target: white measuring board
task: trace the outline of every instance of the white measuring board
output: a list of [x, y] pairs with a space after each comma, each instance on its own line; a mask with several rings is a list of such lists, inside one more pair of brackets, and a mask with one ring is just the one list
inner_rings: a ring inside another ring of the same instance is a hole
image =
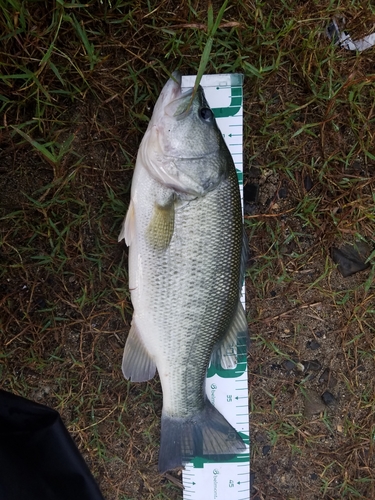
[[[183, 500], [250, 500], [250, 458], [248, 446], [246, 450], [229, 461], [216, 462], [200, 457], [196, 457], [186, 464], [183, 473]], [[241, 203], [243, 201], [243, 74], [223, 74], [221, 75], [203, 75], [201, 82], [206, 97], [233, 158], [237, 172], [241, 196]], [[225, 417], [242, 436], [245, 442], [249, 446], [249, 408], [248, 404], [247, 347], [243, 341], [237, 345], [237, 366], [233, 369], [217, 369], [210, 366], [207, 373], [206, 386], [206, 393], [211, 402]], [[196, 76], [182, 76], [182, 89], [187, 90], [194, 86]], [[243, 287], [241, 300], [245, 306], [245, 287]]]

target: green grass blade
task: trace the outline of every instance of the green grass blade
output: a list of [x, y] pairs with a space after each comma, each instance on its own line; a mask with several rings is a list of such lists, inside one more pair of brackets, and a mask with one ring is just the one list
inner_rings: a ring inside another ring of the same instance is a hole
[[226, 7], [228, 3], [228, 0], [225, 0], [222, 5], [216, 19], [214, 24], [213, 21], [213, 10], [211, 1], [208, 7], [207, 26], [207, 30], [208, 38], [201, 57], [193, 92], [193, 98], [200, 84], [202, 77], [206, 70], [210, 57], [212, 46], [214, 41], [214, 37], [219, 26], [225, 11]]
[[40, 153], [44, 156], [50, 161], [54, 164], [57, 163], [57, 158], [43, 145], [39, 143], [33, 139], [27, 134], [18, 128], [14, 126], [10, 127], [28, 142]]

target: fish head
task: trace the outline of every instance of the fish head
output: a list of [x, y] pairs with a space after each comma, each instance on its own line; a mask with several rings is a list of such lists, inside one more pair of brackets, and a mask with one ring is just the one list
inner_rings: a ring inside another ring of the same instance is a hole
[[197, 196], [201, 196], [214, 189], [228, 174], [228, 151], [211, 109], [208, 104], [201, 85], [194, 94], [193, 89], [182, 92], [180, 75], [174, 73], [163, 89], [155, 105], [152, 117], [140, 148], [140, 155], [143, 164], [154, 178], [164, 185], [182, 194]]

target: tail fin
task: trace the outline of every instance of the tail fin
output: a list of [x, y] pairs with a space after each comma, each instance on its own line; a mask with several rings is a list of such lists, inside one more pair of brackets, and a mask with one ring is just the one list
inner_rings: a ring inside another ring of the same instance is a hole
[[197, 456], [208, 458], [217, 461], [229, 460], [247, 448], [241, 437], [238, 433], [216, 408], [207, 400], [202, 411], [189, 418], [170, 417], [166, 415], [162, 415], [161, 424], [161, 442], [158, 467], [160, 472], [165, 472], [176, 467], [182, 466], [184, 462], [188, 461]]

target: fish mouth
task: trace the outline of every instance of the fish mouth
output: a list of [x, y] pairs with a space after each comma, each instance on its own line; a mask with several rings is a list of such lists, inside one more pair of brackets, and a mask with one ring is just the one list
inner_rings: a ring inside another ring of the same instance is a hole
[[159, 99], [161, 98], [164, 107], [181, 96], [182, 92], [181, 87], [181, 82], [182, 78], [180, 72], [176, 71], [172, 73], [171, 77], [168, 81], [163, 88], [161, 93]]
[[179, 72], [176, 71], [172, 73], [171, 77], [163, 88], [156, 106], [157, 106], [157, 113], [160, 113], [160, 116], [164, 115], [175, 118], [177, 120], [184, 119], [190, 112], [191, 98], [193, 94], [193, 88], [182, 93], [181, 82], [182, 78]]
[[178, 101], [182, 94], [181, 85], [181, 80], [182, 78], [179, 72], [176, 71], [172, 73], [171, 77], [164, 86], [155, 104], [152, 117], [150, 123], [153, 125], [157, 124], [162, 118], [165, 114], [165, 111], [169, 104], [173, 102], [178, 102]]
[[176, 98], [180, 95], [181, 95], [181, 86], [182, 78], [181, 74], [177, 71], [174, 71], [171, 76], [170, 80], [172, 88], [172, 96], [172, 100]]

